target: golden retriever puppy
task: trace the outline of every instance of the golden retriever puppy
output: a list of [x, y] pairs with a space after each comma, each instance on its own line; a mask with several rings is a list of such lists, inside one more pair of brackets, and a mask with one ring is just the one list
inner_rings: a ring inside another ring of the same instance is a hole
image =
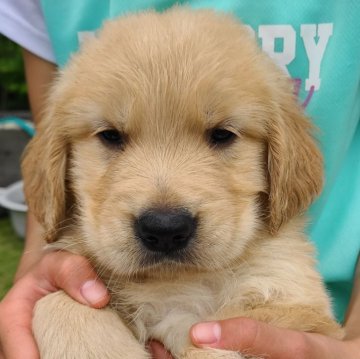
[[107, 24], [98, 37], [88, 42], [60, 76], [51, 93], [46, 114], [35, 137], [27, 149], [23, 164], [26, 192], [30, 207], [46, 230], [46, 238], [53, 248], [64, 249], [87, 256], [111, 291], [112, 301], [106, 309], [96, 310], [79, 304], [62, 292], [51, 294], [39, 301], [34, 312], [33, 328], [43, 359], [70, 358], [150, 358], [144, 344], [151, 338], [161, 341], [176, 358], [243, 358], [240, 353], [218, 350], [193, 348], [189, 338], [189, 327], [199, 321], [244, 316], [262, 320], [278, 326], [339, 337], [342, 333], [332, 316], [329, 300], [315, 265], [313, 248], [303, 233], [305, 222], [303, 214], [322, 187], [322, 159], [311, 134], [313, 128], [294, 98], [291, 82], [258, 48], [245, 27], [230, 17], [210, 11], [175, 8], [161, 14], [150, 12], [128, 16]]

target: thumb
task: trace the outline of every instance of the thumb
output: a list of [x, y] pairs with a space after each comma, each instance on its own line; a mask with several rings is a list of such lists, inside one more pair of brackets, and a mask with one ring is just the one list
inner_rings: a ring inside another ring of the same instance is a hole
[[213, 322], [205, 322], [194, 325], [190, 330], [190, 334], [193, 344], [199, 347], [209, 347], [237, 351], [256, 356], [261, 356], [265, 354], [267, 358], [272, 359], [304, 358], [309, 359], [332, 358], [328, 348], [324, 349], [323, 336], [316, 334], [312, 334], [291, 330], [277, 328], [265, 323], [248, 318], [242, 317]]
[[88, 261], [83, 257], [66, 252], [59, 251], [47, 254], [42, 260], [35, 273], [35, 276], [41, 279], [42, 287], [45, 292], [52, 292], [61, 289], [78, 302], [97, 308], [101, 308], [107, 304], [109, 300], [109, 295], [105, 286], [98, 278], [94, 270]]

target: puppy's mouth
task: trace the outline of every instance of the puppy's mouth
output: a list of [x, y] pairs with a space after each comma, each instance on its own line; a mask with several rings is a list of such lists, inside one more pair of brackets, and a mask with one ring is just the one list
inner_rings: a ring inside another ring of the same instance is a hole
[[146, 250], [142, 254], [140, 261], [140, 265], [142, 268], [144, 270], [157, 267], [174, 267], [180, 266], [185, 267], [192, 266], [190, 267], [196, 266], [197, 259], [192, 250], [188, 249], [182, 249], [184, 250], [173, 251], [165, 253], [163, 252], [150, 252]]
[[197, 225], [198, 219], [191, 214], [187, 209], [183, 208], [161, 209], [157, 208], [153, 208], [145, 211], [135, 219], [134, 226], [135, 238], [140, 243], [141, 251], [141, 265], [144, 267], [150, 267], [158, 265], [175, 264], [194, 264], [194, 255], [193, 246], [195, 239]]

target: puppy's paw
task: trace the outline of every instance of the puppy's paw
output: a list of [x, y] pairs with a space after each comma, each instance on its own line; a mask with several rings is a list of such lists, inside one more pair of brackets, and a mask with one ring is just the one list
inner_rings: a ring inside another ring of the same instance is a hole
[[149, 359], [150, 355], [145, 350], [138, 342], [131, 332], [124, 324], [116, 312], [110, 309], [94, 309], [78, 303], [61, 291], [49, 295], [41, 299], [37, 304], [35, 308], [33, 322], [33, 329], [40, 353], [42, 359], [112, 359], [116, 358], [133, 359]]

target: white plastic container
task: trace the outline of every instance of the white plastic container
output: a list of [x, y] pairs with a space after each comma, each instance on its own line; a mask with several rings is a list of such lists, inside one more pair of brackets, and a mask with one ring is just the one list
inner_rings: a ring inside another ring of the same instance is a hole
[[25, 199], [23, 191], [23, 181], [19, 181], [14, 183], [6, 188], [0, 188], [0, 205], [9, 211], [12, 225], [15, 231], [19, 236], [24, 237], [25, 235], [26, 219], [26, 215], [28, 207], [25, 203]]

